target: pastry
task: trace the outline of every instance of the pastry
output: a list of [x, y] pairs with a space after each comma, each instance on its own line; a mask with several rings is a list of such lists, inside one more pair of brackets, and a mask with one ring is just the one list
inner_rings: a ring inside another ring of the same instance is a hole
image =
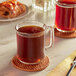
[[13, 18], [18, 16], [24, 12], [26, 11], [26, 6], [19, 2], [15, 0], [10, 0], [0, 3], [0, 17], [9, 18]]

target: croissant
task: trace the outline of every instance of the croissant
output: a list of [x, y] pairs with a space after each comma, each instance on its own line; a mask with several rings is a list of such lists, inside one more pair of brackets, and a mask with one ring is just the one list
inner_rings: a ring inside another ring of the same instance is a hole
[[26, 6], [19, 2], [15, 0], [9, 0], [7, 1], [6, 1], [2, 3], [0, 3], [0, 17], [7, 18], [13, 18], [18, 16], [24, 12], [26, 11]]

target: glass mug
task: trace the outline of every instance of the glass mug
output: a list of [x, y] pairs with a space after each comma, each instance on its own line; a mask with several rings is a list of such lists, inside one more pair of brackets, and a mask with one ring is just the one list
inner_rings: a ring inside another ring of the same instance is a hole
[[55, 23], [56, 29], [62, 32], [75, 32], [76, 30], [76, 0], [56, 0], [56, 14]]
[[[17, 53], [16, 57], [17, 57], [19, 61], [25, 64], [37, 64], [45, 57], [44, 50], [45, 52], [45, 48], [47, 48], [51, 46], [52, 46], [53, 43], [53, 32], [54, 34], [53, 29], [54, 28], [50, 26], [46, 26], [45, 24], [35, 21], [25, 21], [21, 23], [16, 25], [15, 30], [16, 28], [17, 40]], [[50, 42], [51, 43], [45, 47], [45, 32], [46, 34], [48, 30], [50, 32], [50, 36], [48, 37], [50, 37], [50, 41], [51, 41], [52, 41], [52, 43]]]

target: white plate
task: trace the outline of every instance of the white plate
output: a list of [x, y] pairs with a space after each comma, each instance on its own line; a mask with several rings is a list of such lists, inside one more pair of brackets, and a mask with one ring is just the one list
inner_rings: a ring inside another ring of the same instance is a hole
[[9, 18], [4, 18], [0, 17], [0, 21], [11, 21], [20, 19], [28, 15], [30, 11], [29, 12], [29, 7], [28, 7], [25, 5], [27, 9], [28, 10], [18, 16], [14, 18], [11, 18], [7, 19]]

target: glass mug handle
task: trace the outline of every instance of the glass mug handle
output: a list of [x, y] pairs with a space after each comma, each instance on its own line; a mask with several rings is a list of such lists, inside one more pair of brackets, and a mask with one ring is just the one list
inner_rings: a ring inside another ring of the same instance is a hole
[[54, 28], [51, 26], [46, 26], [44, 23], [45, 28], [45, 44], [47, 40], [48, 42], [47, 35], [46, 37], [47, 32], [46, 31], [48, 31], [49, 35], [49, 44], [47, 45], [45, 45], [45, 49], [49, 48], [50, 46], [51, 48], [54, 42]]

